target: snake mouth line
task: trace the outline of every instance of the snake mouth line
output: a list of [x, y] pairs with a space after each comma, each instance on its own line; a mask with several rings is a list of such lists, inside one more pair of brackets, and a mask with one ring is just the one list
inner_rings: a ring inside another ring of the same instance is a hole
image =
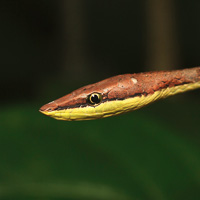
[[42, 113], [47, 115], [48, 112], [58, 111], [62, 111], [63, 110], [77, 108], [92, 107], [96, 107], [100, 105], [101, 104], [108, 102], [119, 101], [131, 98], [144, 96], [151, 95], [149, 94], [148, 94], [145, 92], [141, 93], [137, 93], [133, 95], [126, 98], [118, 98], [114, 99], [116, 98], [108, 99], [109, 98], [103, 99], [101, 103], [96, 105], [91, 105], [87, 103], [83, 104], [78, 104], [67, 106], [62, 106], [62, 107], [58, 105], [59, 106], [54, 109], [47, 109], [43, 110], [41, 107], [39, 111]]

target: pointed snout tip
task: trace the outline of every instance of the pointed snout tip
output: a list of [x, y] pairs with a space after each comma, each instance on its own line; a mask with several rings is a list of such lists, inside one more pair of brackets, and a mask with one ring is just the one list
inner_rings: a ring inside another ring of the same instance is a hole
[[45, 111], [41, 109], [42, 107], [39, 109], [40, 114], [41, 113], [44, 114], [45, 112]]
[[39, 110], [39, 112], [42, 112], [40, 113], [47, 115], [51, 115], [49, 114], [57, 108], [57, 104], [55, 103], [53, 102], [55, 101], [51, 102], [42, 106]]
[[45, 110], [43, 107], [43, 105], [39, 110], [39, 112], [43, 114], [48, 116], [49, 115], [49, 111]]
[[49, 106], [48, 108], [47, 104], [43, 105], [41, 108], [40, 106], [39, 112], [43, 113], [48, 111], [49, 110]]

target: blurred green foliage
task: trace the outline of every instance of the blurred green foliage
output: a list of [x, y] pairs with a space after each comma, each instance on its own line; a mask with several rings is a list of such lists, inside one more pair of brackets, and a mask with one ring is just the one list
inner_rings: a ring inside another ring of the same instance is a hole
[[190, 99], [186, 99], [177, 104], [172, 97], [172, 100], [161, 101], [146, 108], [125, 115], [99, 120], [92, 121], [74, 122], [57, 121], [43, 115], [38, 112], [38, 104], [21, 104], [14, 106], [6, 106], [1, 108], [0, 119], [0, 199], [4, 200], [17, 199], [43, 199], [48, 200], [53, 199], [60, 200], [64, 199], [68, 200], [87, 199], [96, 199], [100, 200], [115, 199], [126, 200], [126, 199], [157, 200], [200, 199], [200, 151], [199, 142], [200, 135], [195, 136], [199, 131], [199, 119], [200, 107], [197, 101]]

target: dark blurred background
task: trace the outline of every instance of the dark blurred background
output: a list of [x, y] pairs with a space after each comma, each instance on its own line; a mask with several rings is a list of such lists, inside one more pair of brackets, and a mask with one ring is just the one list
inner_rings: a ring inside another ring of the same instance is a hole
[[0, 0], [0, 61], [1, 71], [0, 75], [1, 95], [0, 130], [0, 199], [6, 200], [25, 199], [54, 199], [58, 200], [67, 199], [122, 199], [155, 200], [200, 199], [200, 108], [199, 104], [200, 96], [199, 90], [186, 93], [156, 103], [143, 109], [124, 115], [100, 120], [83, 122], [67, 122], [57, 121], [44, 116], [38, 112], [40, 106], [84, 85], [99, 81], [114, 75], [154, 70], [167, 70], [198, 66], [200, 62], [200, 0], [194, 0], [148, 0], [144, 1], [116, 0], [103, 0], [99, 1], [87, 0], [62, 0], [58, 1], [48, 0], [33, 1], [17, 0]]

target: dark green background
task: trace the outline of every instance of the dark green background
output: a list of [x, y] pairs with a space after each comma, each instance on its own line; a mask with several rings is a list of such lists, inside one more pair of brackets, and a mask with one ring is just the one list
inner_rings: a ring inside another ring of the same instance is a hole
[[[109, 199], [124, 200], [128, 199], [147, 200], [178, 200], [189, 199], [196, 200], [200, 199], [200, 107], [199, 103], [200, 99], [199, 90], [190, 92], [158, 102], [140, 110], [124, 115], [100, 120], [79, 122], [71, 122], [57, 121], [47, 117], [38, 112], [40, 106], [65, 94], [79, 87], [118, 74], [152, 70], [146, 62], [148, 53], [146, 44], [148, 39], [145, 10], [145, 1], [124, 1], [120, 0], [112, 1], [82, 1], [84, 38], [85, 45], [78, 44], [75, 50], [83, 48], [84, 58], [78, 57], [70, 60], [70, 56], [74, 50], [72, 45], [65, 34], [69, 32], [69, 24], [64, 26], [68, 13], [62, 13], [62, 1], [43, 1], [2, 0], [0, 4], [0, 51], [1, 55], [0, 64], [1, 68], [0, 79], [1, 90], [0, 121], [0, 199], [5, 200], [36, 200], [62, 200], [95, 199], [100, 200]], [[199, 65], [200, 61], [200, 11], [200, 1], [177, 1], [174, 4], [177, 37], [179, 46], [179, 66], [173, 68], [189, 67]]]

